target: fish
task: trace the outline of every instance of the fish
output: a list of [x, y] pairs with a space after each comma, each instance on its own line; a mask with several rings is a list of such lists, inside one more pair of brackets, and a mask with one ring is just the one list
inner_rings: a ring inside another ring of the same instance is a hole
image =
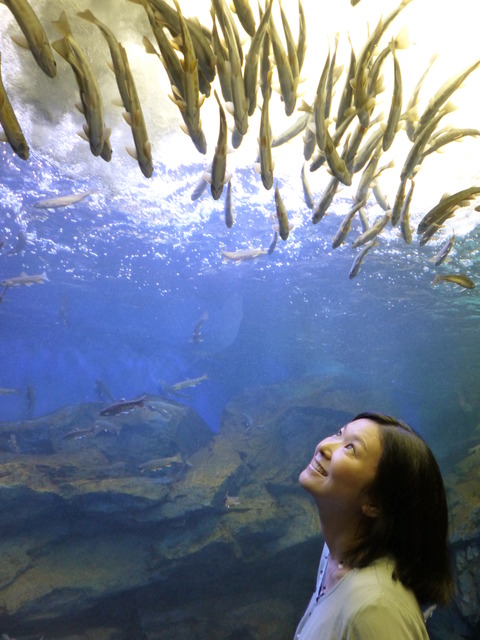
[[271, 87], [272, 71], [269, 71], [267, 90], [264, 95], [261, 113], [259, 137], [258, 139], [260, 160], [255, 166], [256, 171], [260, 174], [264, 187], [268, 190], [272, 188], [273, 184], [273, 174], [274, 164], [271, 151], [271, 135], [269, 117], [269, 102], [271, 94]]
[[455, 234], [453, 233], [442, 246], [438, 252], [434, 257], [429, 260], [435, 264], [433, 265], [438, 266], [445, 261], [453, 246], [455, 239]]
[[354, 197], [354, 202], [366, 202], [366, 201], [371, 184], [373, 180], [376, 176], [376, 172], [379, 160], [383, 152], [381, 144], [379, 143], [376, 149], [363, 172], [357, 187], [356, 193]]
[[386, 211], [383, 216], [376, 221], [370, 228], [365, 231], [352, 243], [352, 247], [355, 248], [364, 244], [375, 237], [381, 232], [391, 219], [391, 211]]
[[311, 113], [304, 113], [287, 129], [281, 134], [277, 136], [273, 139], [271, 144], [272, 148], [280, 146], [285, 143], [289, 141], [306, 129], [306, 127], [312, 115]]
[[247, 260], [252, 260], [267, 254], [269, 250], [261, 248], [252, 248], [250, 249], [233, 251], [221, 250], [221, 253], [223, 257], [233, 261], [239, 262]]
[[69, 206], [78, 202], [84, 199], [95, 192], [95, 190], [88, 190], [83, 192], [46, 199], [35, 202], [33, 206], [36, 208], [57, 208]]
[[332, 248], [337, 248], [344, 242], [347, 235], [350, 230], [353, 219], [358, 211], [365, 205], [365, 200], [360, 202], [356, 202], [345, 216], [342, 221], [336, 234], [332, 239]]
[[437, 274], [432, 283], [435, 287], [439, 282], [450, 282], [458, 285], [465, 288], [470, 289], [475, 288], [475, 284], [470, 277], [464, 274], [455, 274], [441, 275]]
[[245, 92], [245, 87], [242, 75], [242, 63], [232, 24], [225, 6], [223, 0], [212, 0], [213, 4], [223, 32], [229, 54], [229, 60], [227, 65], [230, 69], [232, 101], [231, 109], [233, 113], [236, 128], [241, 137], [246, 134], [248, 127], [248, 116], [249, 102]]
[[[29, 156], [29, 147], [10, 101], [7, 95], [0, 70], [0, 123], [4, 132], [0, 136], [0, 141], [8, 142], [15, 153], [23, 160], [28, 160]], [[0, 64], [1, 62], [1, 54], [0, 56]]]
[[339, 155], [337, 150], [330, 135], [327, 130], [326, 135], [326, 143], [324, 151], [327, 163], [329, 166], [332, 172], [339, 180], [341, 182], [347, 186], [352, 185], [352, 175], [348, 168], [345, 160]]
[[299, 66], [297, 54], [297, 45], [293, 38], [289, 23], [283, 8], [281, 0], [279, 0], [279, 5], [282, 23], [287, 49], [287, 56], [292, 76], [295, 99], [299, 81]]
[[52, 22], [63, 38], [52, 43], [52, 47], [69, 63], [74, 73], [80, 93], [81, 103], [81, 110], [85, 117], [86, 123], [83, 127], [84, 135], [89, 143], [91, 152], [95, 156], [101, 156], [106, 162], [111, 160], [111, 148], [109, 140], [111, 130], [106, 128], [103, 113], [103, 103], [98, 83], [89, 60], [73, 36], [65, 11], [62, 11], [58, 20]]
[[[197, 18], [190, 19], [188, 17], [185, 21], [188, 27], [195, 53], [201, 73], [209, 83], [215, 79], [215, 57], [211, 45], [211, 39], [212, 33], [198, 22]], [[170, 32], [175, 37], [181, 35], [181, 23], [178, 13], [164, 0], [149, 0], [149, 3], [154, 11], [156, 21], [160, 26], [165, 25]], [[140, 4], [144, 4], [145, 0], [129, 0]]]
[[278, 33], [276, 29], [272, 18], [271, 17], [268, 26], [268, 31], [276, 64], [282, 99], [284, 103], [285, 113], [288, 117], [292, 114], [296, 105], [296, 86], [289, 60], [285, 51]]
[[[362, 147], [357, 150], [351, 162], [352, 170], [353, 173], [357, 173], [363, 169], [371, 157], [374, 151], [382, 140], [384, 133], [381, 126], [373, 131], [364, 143]], [[349, 158], [350, 160], [351, 154], [350, 153]]]
[[414, 142], [415, 132], [415, 120], [418, 116], [416, 110], [418, 102], [418, 97], [426, 77], [437, 58], [439, 54], [434, 54], [431, 58], [427, 67], [415, 86], [413, 90], [406, 108], [405, 123], [406, 134], [410, 141]]
[[209, 317], [208, 311], [205, 311], [196, 323], [191, 337], [190, 342], [197, 344], [204, 341], [201, 335], [201, 330], [204, 323]]
[[258, 69], [262, 47], [268, 24], [271, 15], [273, 0], [269, 0], [259, 24], [258, 28], [252, 36], [249, 49], [245, 58], [244, 75], [244, 83], [245, 95], [248, 100], [248, 115], [251, 116], [255, 113], [256, 104]]
[[259, 31], [256, 28], [254, 16], [249, 4], [248, 0], [233, 0], [233, 4], [235, 9], [235, 12], [242, 26], [249, 36], [254, 37], [255, 33]]
[[145, 50], [148, 54], [157, 55], [163, 65], [169, 79], [174, 94], [171, 98], [175, 104], [177, 104], [175, 96], [180, 96], [184, 102], [185, 96], [182, 65], [171, 42], [163, 30], [162, 26], [156, 18], [152, 6], [145, 0], [128, 0], [131, 2], [142, 5], [146, 12], [153, 33], [160, 49], [160, 55], [156, 50], [150, 40], [144, 36], [142, 40]]
[[385, 211], [391, 209], [390, 205], [385, 195], [381, 189], [378, 180], [374, 179], [372, 183], [372, 191], [374, 195], [376, 201], [379, 206]]
[[227, 185], [227, 190], [225, 198], [224, 211], [224, 217], [227, 228], [232, 228], [234, 221], [232, 207], [232, 184], [230, 179]]
[[43, 70], [45, 74], [51, 78], [56, 77], [56, 62], [46, 33], [35, 12], [32, 8], [27, 0], [0, 0], [0, 2], [6, 5], [14, 16], [16, 21], [24, 35], [24, 40], [15, 36], [11, 38], [18, 44], [30, 50], [39, 67]]
[[126, 413], [135, 408], [144, 406], [144, 402], [147, 396], [143, 395], [137, 398], [128, 400], [123, 399], [117, 402], [111, 404], [106, 407], [100, 411], [100, 416], [112, 415], [116, 415], [122, 413]]
[[417, 234], [424, 233], [429, 226], [435, 225], [439, 228], [447, 219], [454, 215], [455, 210], [461, 206], [465, 206], [475, 197], [480, 194], [480, 187], [473, 186], [450, 195], [442, 197], [438, 204], [433, 207], [420, 221], [417, 228]]
[[312, 218], [312, 223], [317, 224], [325, 214], [331, 203], [337, 191], [339, 184], [339, 179], [335, 176], [333, 176], [330, 181], [323, 193], [322, 197], [319, 202], [315, 208]]
[[375, 237], [370, 241], [366, 244], [365, 244], [363, 248], [358, 254], [354, 260], [348, 275], [349, 279], [353, 279], [358, 273], [365, 257], [368, 252], [373, 248], [379, 245], [378, 239]]
[[90, 10], [76, 13], [77, 15], [97, 26], [107, 42], [110, 52], [118, 89], [126, 112], [124, 118], [131, 128], [136, 149], [126, 148], [128, 155], [136, 159], [143, 174], [149, 179], [153, 173], [153, 164], [150, 143], [143, 114], [134, 79], [130, 67], [126, 51], [110, 29], [105, 24], [98, 20]]
[[[216, 65], [217, 75], [220, 82], [221, 91], [225, 102], [228, 103], [232, 103], [231, 76], [231, 69], [228, 60], [228, 52], [224, 45], [220, 40], [216, 23], [216, 18], [214, 9], [212, 5], [211, 12], [213, 26], [212, 33], [212, 45], [214, 54], [216, 57]], [[246, 81], [244, 77], [244, 83], [246, 86]]]
[[185, 132], [189, 134], [195, 146], [200, 153], [205, 154], [207, 150], [207, 146], [205, 136], [201, 126], [200, 113], [200, 108], [203, 103], [204, 96], [200, 100], [199, 93], [198, 63], [188, 26], [184, 18], [177, 0], [174, 0], [180, 22], [181, 33], [182, 37], [182, 49], [183, 57], [182, 64], [184, 84], [184, 93], [183, 98], [179, 95], [175, 96], [175, 100], [181, 112], [186, 127]]
[[165, 469], [169, 469], [178, 465], [182, 465], [191, 466], [191, 464], [185, 461], [183, 457], [179, 452], [173, 456], [164, 457], [152, 459], [140, 464], [139, 469], [142, 473], [151, 472], [149, 473], [164, 471]]
[[414, 180], [412, 178], [411, 185], [409, 191], [406, 196], [401, 210], [400, 217], [400, 223], [401, 233], [404, 239], [407, 244], [411, 244], [412, 240], [412, 232], [410, 224], [410, 206], [415, 184]]
[[29, 287], [35, 284], [43, 284], [49, 280], [46, 272], [45, 271], [41, 274], [35, 274], [28, 275], [23, 271], [19, 276], [8, 278], [0, 282], [0, 285], [4, 287], [25, 286]]
[[214, 94], [219, 107], [220, 123], [218, 138], [211, 167], [211, 173], [205, 174], [205, 178], [210, 184], [212, 197], [216, 200], [221, 197], [223, 190], [224, 184], [229, 181], [231, 176], [226, 176], [227, 137], [228, 132], [226, 118], [224, 110], [217, 93], [215, 89]]
[[15, 395], [19, 394], [19, 389], [15, 388], [4, 388], [0, 387], [0, 395]]
[[464, 137], [469, 136], [476, 137], [480, 135], [480, 130], [469, 128], [462, 129], [452, 128], [448, 128], [442, 132], [438, 132], [438, 135], [432, 136], [431, 143], [425, 150], [422, 155], [422, 159], [427, 156], [437, 151], [442, 147], [452, 142], [457, 141]]
[[427, 107], [421, 116], [415, 128], [413, 139], [416, 140], [424, 129], [433, 116], [437, 113], [442, 106], [448, 99], [463, 83], [470, 74], [477, 69], [480, 64], [480, 58], [462, 72], [448, 79], [438, 90], [430, 100]]
[[230, 496], [228, 491], [227, 491], [224, 498], [224, 506], [228, 509], [229, 509], [233, 506], [239, 506], [241, 503], [241, 499], [237, 496]]
[[201, 376], [196, 378], [187, 378], [166, 388], [169, 392], [176, 393], [186, 388], [194, 387], [201, 383], [209, 378], [208, 374], [206, 373]]
[[278, 222], [279, 230], [278, 228], [279, 234], [282, 240], [286, 241], [289, 235], [290, 227], [287, 212], [282, 199], [278, 186], [278, 180], [275, 186], [275, 193], [276, 215]]
[[192, 201], [198, 199], [203, 193], [206, 189], [208, 182], [205, 177], [205, 173], [203, 173], [199, 181], [194, 189], [191, 194], [191, 199]]
[[296, 49], [299, 72], [300, 73], [302, 69], [305, 57], [306, 51], [306, 21], [304, 9], [301, 0], [298, 0], [299, 21], [298, 34], [297, 44]]
[[346, 117], [351, 110], [353, 99], [353, 91], [351, 81], [355, 75], [356, 59], [355, 53], [350, 41], [351, 51], [350, 61], [343, 90], [340, 99], [337, 111], [337, 115], [336, 119], [335, 128], [338, 129], [344, 121]]
[[12, 249], [8, 251], [6, 255], [9, 256], [20, 254], [23, 255], [27, 241], [27, 235], [25, 230], [21, 229], [18, 233], [17, 237], [17, 241], [16, 245]]
[[359, 120], [364, 127], [368, 127], [371, 112], [375, 105], [375, 99], [374, 95], [368, 93], [368, 76], [371, 60], [375, 50], [382, 36], [390, 24], [397, 16], [412, 0], [404, 0], [384, 19], [380, 18], [376, 28], [367, 39], [361, 52], [358, 57], [357, 61], [355, 74], [351, 81], [353, 92], [353, 99]]
[[308, 208], [313, 209], [315, 208], [315, 204], [313, 198], [305, 173], [305, 162], [302, 166], [301, 173], [302, 184], [305, 202]]
[[320, 151], [325, 154], [326, 138], [328, 132], [327, 125], [327, 120], [325, 114], [326, 92], [326, 86], [330, 64], [330, 50], [329, 50], [317, 87], [313, 109], [315, 133], [316, 133], [316, 141]]
[[278, 231], [274, 230], [274, 234], [271, 241], [267, 251], [268, 255], [271, 255], [275, 249], [277, 244], [278, 238], [279, 236]]
[[398, 128], [402, 106], [402, 76], [394, 44], [390, 43], [390, 48], [392, 52], [394, 64], [394, 85], [390, 109], [382, 141], [382, 147], [383, 151], [387, 151], [393, 142], [396, 133]]

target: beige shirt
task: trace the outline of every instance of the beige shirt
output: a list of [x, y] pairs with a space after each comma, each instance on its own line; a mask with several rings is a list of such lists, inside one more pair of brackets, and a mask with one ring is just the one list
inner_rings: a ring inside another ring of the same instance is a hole
[[401, 582], [392, 580], [393, 562], [390, 558], [381, 558], [365, 568], [351, 570], [328, 592], [318, 598], [316, 590], [297, 629], [294, 640], [429, 640], [422, 614], [414, 593], [403, 586]]

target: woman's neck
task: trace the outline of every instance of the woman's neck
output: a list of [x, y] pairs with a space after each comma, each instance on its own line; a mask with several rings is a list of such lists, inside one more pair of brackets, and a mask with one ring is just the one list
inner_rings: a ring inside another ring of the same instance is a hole
[[357, 545], [359, 541], [360, 522], [352, 522], [351, 518], [333, 517], [330, 514], [326, 517], [319, 513], [322, 533], [330, 552], [330, 556], [335, 563], [343, 565], [346, 557]]

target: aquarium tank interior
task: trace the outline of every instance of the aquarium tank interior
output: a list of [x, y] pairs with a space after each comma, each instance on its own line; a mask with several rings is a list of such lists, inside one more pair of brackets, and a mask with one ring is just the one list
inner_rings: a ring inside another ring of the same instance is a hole
[[3, 338], [0, 371], [0, 631], [3, 640], [290, 640], [313, 591], [323, 540], [314, 503], [297, 481], [318, 442], [364, 410], [402, 417], [427, 441], [440, 464], [448, 494], [451, 550], [456, 586], [455, 599], [426, 622], [432, 640], [480, 638], [480, 151], [478, 6], [463, 0], [433, 9], [430, 0], [296, 0], [248, 2], [217, 0], [3, 0], [0, 4], [0, 325]]

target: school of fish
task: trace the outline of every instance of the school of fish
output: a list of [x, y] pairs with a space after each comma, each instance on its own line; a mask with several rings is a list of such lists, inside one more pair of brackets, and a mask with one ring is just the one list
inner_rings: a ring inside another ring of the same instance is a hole
[[[420, 111], [422, 84], [435, 60], [434, 55], [407, 101], [403, 94], [402, 70], [397, 51], [408, 46], [408, 39], [402, 31], [394, 38], [387, 32], [397, 17], [413, 0], [402, 0], [389, 14], [379, 17], [359, 52], [352, 47], [348, 66], [337, 64], [338, 33], [321, 68], [316, 92], [310, 103], [298, 99], [307, 44], [307, 26], [302, 1], [298, 0], [298, 34], [295, 40], [280, 0], [259, 1], [257, 19], [248, 0], [233, 0], [232, 7], [224, 0], [211, 0], [211, 24], [201, 24], [197, 18], [183, 15], [179, 0], [173, 0], [174, 8], [164, 0], [126, 0], [145, 12], [151, 28], [150, 37], [139, 33], [147, 54], [157, 55], [169, 79], [174, 104], [178, 107], [182, 127], [199, 153], [207, 155], [209, 147], [202, 126], [201, 109], [207, 97], [218, 103], [219, 131], [210, 166], [191, 196], [197, 200], [209, 184], [213, 199], [219, 199], [226, 185], [225, 222], [228, 228], [234, 224], [231, 177], [227, 170], [229, 147], [238, 148], [249, 129], [249, 120], [257, 108], [261, 111], [258, 139], [258, 157], [255, 166], [267, 191], [274, 187], [275, 235], [269, 250], [261, 248], [221, 253], [225, 259], [241, 261], [273, 252], [278, 236], [285, 242], [292, 228], [274, 171], [274, 149], [303, 133], [304, 154], [301, 178], [306, 207], [312, 212], [312, 224], [318, 224], [331, 206], [339, 187], [351, 185], [355, 174], [359, 174], [358, 186], [349, 210], [331, 242], [334, 249], [347, 242], [355, 217], [361, 222], [363, 232], [352, 241], [352, 248], [359, 248], [348, 277], [356, 277], [365, 256], [381, 244], [378, 239], [385, 228], [397, 225], [406, 244], [411, 244], [413, 235], [409, 212], [421, 166], [430, 155], [467, 136], [480, 136], [480, 129], [441, 126], [442, 119], [455, 108], [449, 99], [480, 65], [480, 58], [445, 81], [434, 95], [426, 99], [427, 107]], [[110, 142], [111, 129], [105, 125], [102, 95], [88, 53], [78, 43], [65, 10], [53, 24], [61, 37], [50, 43], [44, 28], [27, 0], [0, 0], [10, 10], [24, 35], [14, 41], [30, 50], [40, 69], [51, 78], [59, 75], [55, 53], [67, 62], [73, 71], [80, 98], [78, 108], [85, 118], [81, 135], [88, 143], [92, 154], [108, 162], [113, 152]], [[154, 172], [151, 144], [127, 54], [111, 28], [99, 20], [89, 9], [76, 14], [92, 25], [92, 39], [98, 37], [106, 39], [126, 121], [130, 126], [134, 145], [126, 150], [136, 160], [143, 175], [149, 179]], [[420, 245], [426, 244], [461, 207], [470, 206], [480, 195], [480, 186], [474, 185], [443, 197], [424, 215], [416, 230]], [[409, 148], [402, 165], [397, 191], [392, 206], [381, 192], [379, 177], [392, 163], [379, 166], [383, 153], [390, 148], [396, 136], [408, 137]], [[0, 71], [0, 122], [4, 139], [21, 159], [28, 160], [30, 148], [10, 102]], [[275, 139], [268, 119], [273, 83], [278, 85], [287, 118], [296, 114], [295, 122]], [[312, 195], [307, 179], [307, 168], [312, 172], [323, 166], [332, 178], [317, 202]], [[393, 85], [387, 117], [376, 112], [377, 98], [384, 90], [384, 76], [389, 71]], [[476, 285], [466, 274], [453, 273], [436, 276], [434, 283], [451, 282], [468, 289]], [[22, 275], [2, 282], [4, 288], [43, 282], [47, 277]], [[370, 226], [364, 208], [372, 198], [385, 212]], [[446, 260], [455, 239], [454, 233], [433, 261], [436, 267]], [[63, 200], [39, 202], [38, 207], [64, 206]], [[277, 1], [282, 23], [275, 24], [272, 8]], [[89, 193], [65, 197], [67, 205], [79, 200]], [[331, 111], [335, 91], [339, 97], [336, 115]], [[229, 133], [226, 113], [233, 117], [233, 132]], [[350, 0], [353, 8], [361, 0]]]

